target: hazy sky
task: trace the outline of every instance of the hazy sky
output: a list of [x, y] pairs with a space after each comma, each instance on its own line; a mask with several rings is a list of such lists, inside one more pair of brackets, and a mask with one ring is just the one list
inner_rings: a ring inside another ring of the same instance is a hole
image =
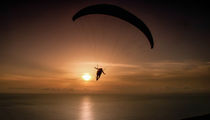
[[[1, 13], [1, 28], [0, 61], [0, 92], [3, 93], [123, 93], [142, 93], [210, 93], [210, 42], [209, 35], [210, 27], [209, 4], [204, 2], [173, 2], [141, 1], [133, 1], [119, 0], [115, 1], [107, 0], [101, 1], [76, 0], [65, 2], [40, 2], [11, 2], [5, 3], [5, 8]], [[154, 38], [154, 49], [150, 49], [149, 43], [143, 33], [130, 24], [117, 18], [105, 15], [91, 15], [83, 17], [75, 22], [72, 21], [72, 17], [78, 10], [92, 4], [105, 3], [117, 5], [131, 12], [144, 21], [151, 31]], [[95, 80], [95, 72], [94, 68], [97, 64], [105, 68], [106, 75], [102, 75], [101, 79], [97, 83]], [[85, 72], [91, 74], [92, 78], [89, 82], [84, 81], [81, 77]]]

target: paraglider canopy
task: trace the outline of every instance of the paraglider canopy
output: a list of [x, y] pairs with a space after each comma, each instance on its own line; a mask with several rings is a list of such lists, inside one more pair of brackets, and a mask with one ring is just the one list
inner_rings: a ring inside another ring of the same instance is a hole
[[131, 13], [127, 11], [126, 10], [114, 5], [106, 4], [96, 4], [98, 5], [89, 6], [82, 9], [75, 14], [72, 18], [73, 22], [74, 21], [83, 16], [85, 16], [91, 14], [103, 14], [113, 16], [121, 19], [128, 22], [136, 27], [141, 31], [142, 31], [149, 41], [151, 48], [155, 47], [154, 46], [153, 38], [151, 33], [149, 29], [144, 22], [137, 17]]

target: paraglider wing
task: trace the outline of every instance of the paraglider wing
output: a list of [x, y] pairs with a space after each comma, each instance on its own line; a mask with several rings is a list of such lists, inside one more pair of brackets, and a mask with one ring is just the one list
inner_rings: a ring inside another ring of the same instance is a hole
[[75, 14], [72, 19], [74, 21], [83, 16], [85, 16], [91, 14], [103, 14], [113, 16], [121, 19], [124, 20], [138, 28], [139, 30], [143, 32], [148, 39], [150, 43], [151, 48], [153, 48], [154, 44], [152, 35], [149, 29], [144, 23], [144, 22], [131, 13], [117, 6], [106, 4], [96, 4], [98, 5], [89, 6], [85, 8], [82, 9]]

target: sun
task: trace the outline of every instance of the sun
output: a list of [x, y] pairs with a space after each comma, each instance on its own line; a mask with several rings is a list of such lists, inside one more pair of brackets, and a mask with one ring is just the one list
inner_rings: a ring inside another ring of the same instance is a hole
[[92, 78], [91, 77], [88, 73], [84, 73], [86, 74], [83, 74], [82, 78], [84, 79], [82, 80], [88, 81]]

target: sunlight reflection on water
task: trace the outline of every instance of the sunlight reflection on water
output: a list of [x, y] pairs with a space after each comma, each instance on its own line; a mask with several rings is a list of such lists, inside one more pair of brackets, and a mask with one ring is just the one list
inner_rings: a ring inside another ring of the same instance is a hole
[[91, 100], [89, 96], [85, 96], [82, 101], [81, 108], [81, 116], [80, 120], [94, 120], [92, 113], [92, 105]]
[[14, 95], [8, 94], [6, 95], [0, 95], [0, 120], [179, 120], [183, 118], [199, 115], [205, 114], [209, 113], [210, 103], [210, 96], [208, 95], [202, 96], [204, 95], [176, 96], [147, 96], [125, 95], [41, 95], [32, 95], [28, 94], [24, 95]]

